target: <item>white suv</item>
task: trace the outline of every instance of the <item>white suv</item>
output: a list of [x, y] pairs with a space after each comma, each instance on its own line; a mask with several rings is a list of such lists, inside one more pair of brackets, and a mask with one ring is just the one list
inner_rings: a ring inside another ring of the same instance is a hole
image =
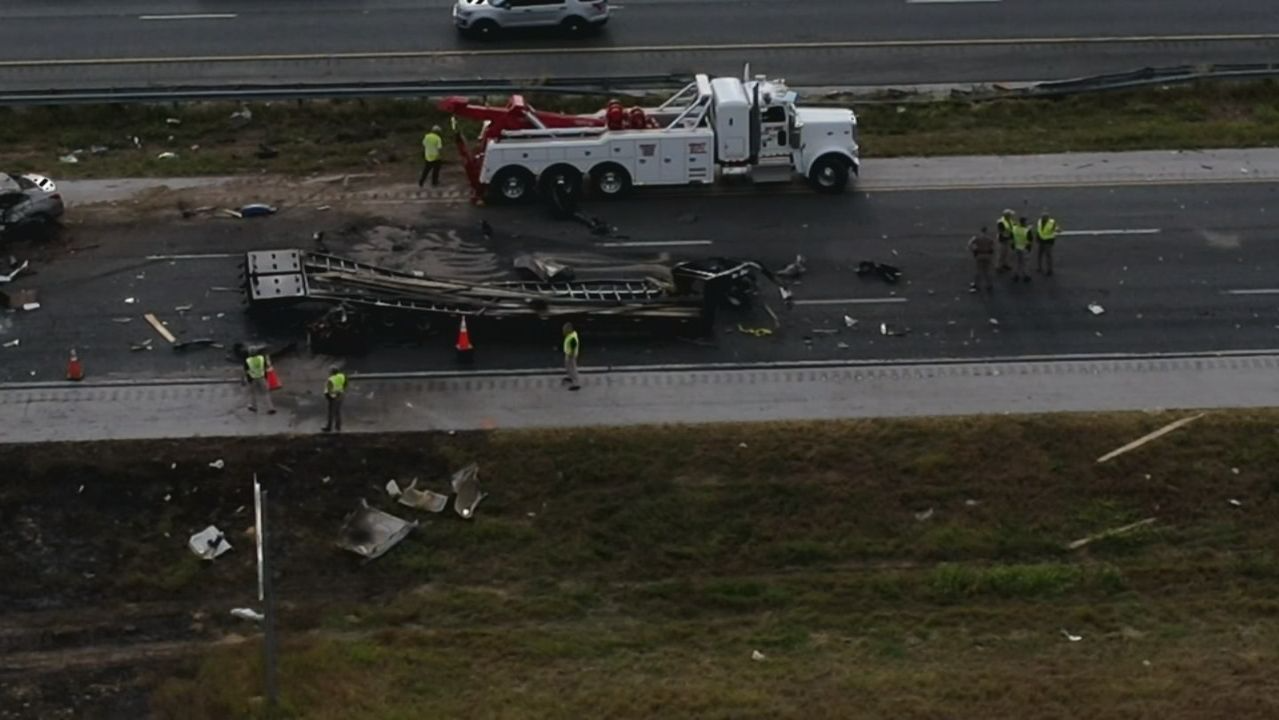
[[608, 0], [456, 0], [453, 11], [454, 22], [461, 33], [485, 39], [490, 38], [502, 30], [510, 28], [560, 27], [572, 35], [583, 35], [599, 29], [608, 21], [610, 13]]

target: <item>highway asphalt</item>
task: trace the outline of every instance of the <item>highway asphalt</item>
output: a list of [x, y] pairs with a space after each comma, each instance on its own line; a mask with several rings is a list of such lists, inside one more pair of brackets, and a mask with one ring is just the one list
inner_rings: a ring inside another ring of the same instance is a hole
[[[238, 293], [229, 290], [238, 280], [237, 253], [253, 248], [307, 246], [311, 232], [326, 230], [332, 251], [411, 266], [449, 248], [454, 272], [482, 275], [506, 269], [515, 252], [539, 250], [593, 265], [628, 265], [709, 254], [754, 257], [777, 269], [803, 253], [811, 270], [795, 288], [797, 304], [788, 310], [773, 302], [783, 326], [767, 338], [741, 333], [731, 318], [707, 342], [584, 337], [584, 364], [594, 366], [973, 358], [1279, 349], [1279, 259], [1273, 251], [1279, 184], [876, 192], [833, 199], [804, 193], [649, 196], [586, 209], [614, 224], [625, 237], [600, 240], [577, 224], [554, 222], [533, 208], [426, 207], [413, 225], [350, 217], [297, 209], [259, 221], [199, 220], [74, 227], [64, 246], [36, 259], [39, 273], [14, 285], [40, 289], [41, 310], [0, 316], [0, 340], [21, 344], [1, 349], [0, 381], [59, 380], [68, 347], [79, 348], [94, 379], [212, 376], [233, 371], [218, 350], [170, 351], [140, 316], [156, 311], [180, 337], [212, 337], [227, 346], [245, 338], [284, 339], [247, 323]], [[1017, 286], [1000, 277], [992, 297], [968, 294], [971, 263], [964, 250], [966, 237], [1007, 205], [1031, 215], [1050, 207], [1071, 234], [1059, 241], [1056, 276]], [[349, 362], [356, 372], [455, 370], [451, 327], [417, 345], [385, 347]], [[480, 369], [551, 367], [558, 361], [556, 336], [512, 341], [481, 331], [473, 334]], [[861, 259], [893, 263], [906, 273], [898, 286], [855, 274]], [[496, 227], [496, 240], [485, 246], [476, 227], [482, 215]], [[740, 320], [744, 328], [773, 326], [766, 313], [757, 312]], [[155, 350], [130, 352], [129, 345], [151, 338]], [[884, 336], [881, 323], [908, 332], [900, 336]]]
[[1037, 80], [1158, 65], [1273, 61], [1279, 44], [1279, 7], [1254, 0], [1225, 0], [1209, 4], [1187, 0], [1168, 0], [1155, 6], [1142, 0], [1067, 0], [948, 2], [913, 0], [811, 0], [785, 3], [748, 0], [625, 0], [614, 3], [614, 19], [602, 35], [573, 42], [548, 33], [510, 37], [489, 45], [459, 38], [451, 25], [449, 0], [366, 0], [354, 3], [337, 0], [191, 0], [91, 3], [80, 0], [56, 0], [40, 3], [6, 3], [0, 9], [0, 86], [10, 90], [75, 85], [141, 85], [151, 82], [288, 81], [624, 75], [695, 71], [738, 72], [743, 62], [798, 83], [853, 85]]

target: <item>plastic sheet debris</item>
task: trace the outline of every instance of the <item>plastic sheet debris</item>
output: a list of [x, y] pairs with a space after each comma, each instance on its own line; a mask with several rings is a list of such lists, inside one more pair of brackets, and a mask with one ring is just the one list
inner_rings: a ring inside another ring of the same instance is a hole
[[360, 505], [346, 517], [339, 532], [338, 546], [362, 556], [368, 560], [373, 560], [383, 555], [405, 538], [418, 523], [409, 522], [385, 512], [368, 506], [367, 501], [361, 500]]
[[1095, 316], [1101, 315], [1105, 313], [1104, 307], [1099, 304], [1094, 302], [1087, 305], [1088, 310]]
[[1096, 462], [1100, 464], [1124, 454], [1193, 422], [1203, 417], [1204, 412], [1196, 415], [1181, 419], [1168, 424], [1159, 429], [1110, 452], [1098, 458]]
[[239, 619], [255, 622], [262, 622], [265, 618], [264, 614], [249, 608], [235, 608], [230, 611], [231, 615]]
[[277, 208], [273, 206], [262, 203], [253, 203], [242, 206], [239, 210], [240, 217], [245, 218], [264, 217], [272, 215], [277, 212]]
[[442, 512], [447, 505], [448, 495], [417, 488], [418, 481], [416, 477], [409, 485], [401, 490], [398, 499], [399, 504], [434, 513]]
[[473, 517], [476, 507], [488, 494], [481, 492], [478, 477], [478, 464], [472, 463], [455, 472], [451, 479], [451, 484], [456, 496], [454, 509], [462, 518], [469, 519]]
[[224, 534], [215, 525], [210, 525], [203, 530], [192, 535], [189, 539], [189, 546], [193, 553], [204, 560], [212, 560], [224, 554], [232, 549]]
[[1142, 520], [1119, 527], [1099, 532], [1069, 543], [1065, 547], [1070, 550], [1078, 549], [1099, 540], [1129, 533], [1140, 528], [1148, 526], [1156, 522], [1158, 518], [1150, 517]]
[[524, 254], [516, 257], [513, 262], [514, 267], [527, 273], [531, 276], [544, 282], [555, 280], [573, 280], [574, 272], [570, 266], [548, 257], [532, 254]]
[[902, 273], [901, 269], [895, 266], [868, 260], [859, 262], [856, 272], [860, 276], [873, 275], [881, 279], [890, 284], [895, 284], [900, 280]]
[[779, 277], [790, 279], [796, 279], [807, 273], [806, 258], [802, 255], [797, 254], [794, 261], [775, 273]]

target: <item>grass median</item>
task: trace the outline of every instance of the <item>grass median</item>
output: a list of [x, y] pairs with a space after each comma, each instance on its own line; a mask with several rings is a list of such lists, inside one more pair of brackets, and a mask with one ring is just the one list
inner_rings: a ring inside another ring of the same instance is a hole
[[[1174, 419], [1170, 414], [1079, 415], [524, 432], [310, 439], [157, 443], [9, 449], [3, 459], [19, 482], [1, 490], [11, 548], [40, 517], [40, 549], [4, 561], [9, 605], [56, 604], [86, 583], [69, 548], [94, 554], [97, 593], [82, 596], [98, 608], [118, 602], [249, 602], [254, 580], [252, 544], [238, 529], [251, 522], [249, 474], [256, 471], [272, 488], [283, 628], [281, 683], [289, 717], [732, 718], [864, 717], [923, 718], [1271, 718], [1279, 716], [1279, 561], [1277, 412], [1217, 413], [1102, 465], [1095, 458]], [[256, 642], [209, 649], [199, 661], [150, 671], [151, 707], [160, 718], [261, 717], [260, 654]], [[388, 478], [419, 477], [438, 488], [449, 470], [475, 459], [489, 493], [472, 522], [400, 508], [380, 490]], [[423, 523], [404, 543], [368, 565], [332, 547], [333, 531], [358, 498]], [[211, 522], [232, 530], [233, 553], [201, 568], [183, 547], [184, 535]], [[1067, 542], [1150, 517], [1155, 523], [1071, 551]]]
[[[413, 177], [418, 167], [420, 135], [435, 122], [447, 128], [448, 120], [427, 100], [273, 102], [248, 105], [252, 117], [246, 121], [230, 118], [239, 106], [224, 103], [0, 109], [0, 144], [4, 169], [45, 172], [63, 178], [245, 174], [262, 172], [293, 175], [378, 171]], [[944, 101], [920, 103], [877, 103], [858, 106], [865, 154], [870, 157], [1186, 149], [1270, 146], [1279, 143], [1279, 83], [1261, 82], [1224, 82], [1076, 96], [1056, 100]], [[536, 107], [582, 112], [599, 108], [600, 99], [532, 98]], [[76, 164], [59, 162], [59, 158], [75, 154]]]

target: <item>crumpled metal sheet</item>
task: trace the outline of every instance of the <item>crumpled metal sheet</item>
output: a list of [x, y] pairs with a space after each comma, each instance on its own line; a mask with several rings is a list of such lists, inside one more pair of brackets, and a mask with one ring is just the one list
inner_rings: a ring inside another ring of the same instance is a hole
[[456, 512], [465, 519], [471, 519], [477, 506], [487, 495], [481, 491], [478, 478], [478, 466], [475, 462], [464, 467], [453, 474], [451, 481], [452, 486], [456, 495], [454, 506]]
[[408, 487], [401, 488], [396, 500], [402, 505], [434, 513], [442, 512], [447, 505], [449, 496], [429, 490], [418, 489], [416, 477]]
[[380, 557], [400, 542], [417, 526], [417, 521], [409, 522], [369, 506], [365, 500], [361, 500], [360, 506], [346, 517], [339, 533], [338, 546], [360, 555], [370, 560]]
[[211, 525], [189, 537], [189, 546], [193, 553], [205, 560], [212, 560], [228, 552], [232, 547], [223, 534], [215, 525]]

